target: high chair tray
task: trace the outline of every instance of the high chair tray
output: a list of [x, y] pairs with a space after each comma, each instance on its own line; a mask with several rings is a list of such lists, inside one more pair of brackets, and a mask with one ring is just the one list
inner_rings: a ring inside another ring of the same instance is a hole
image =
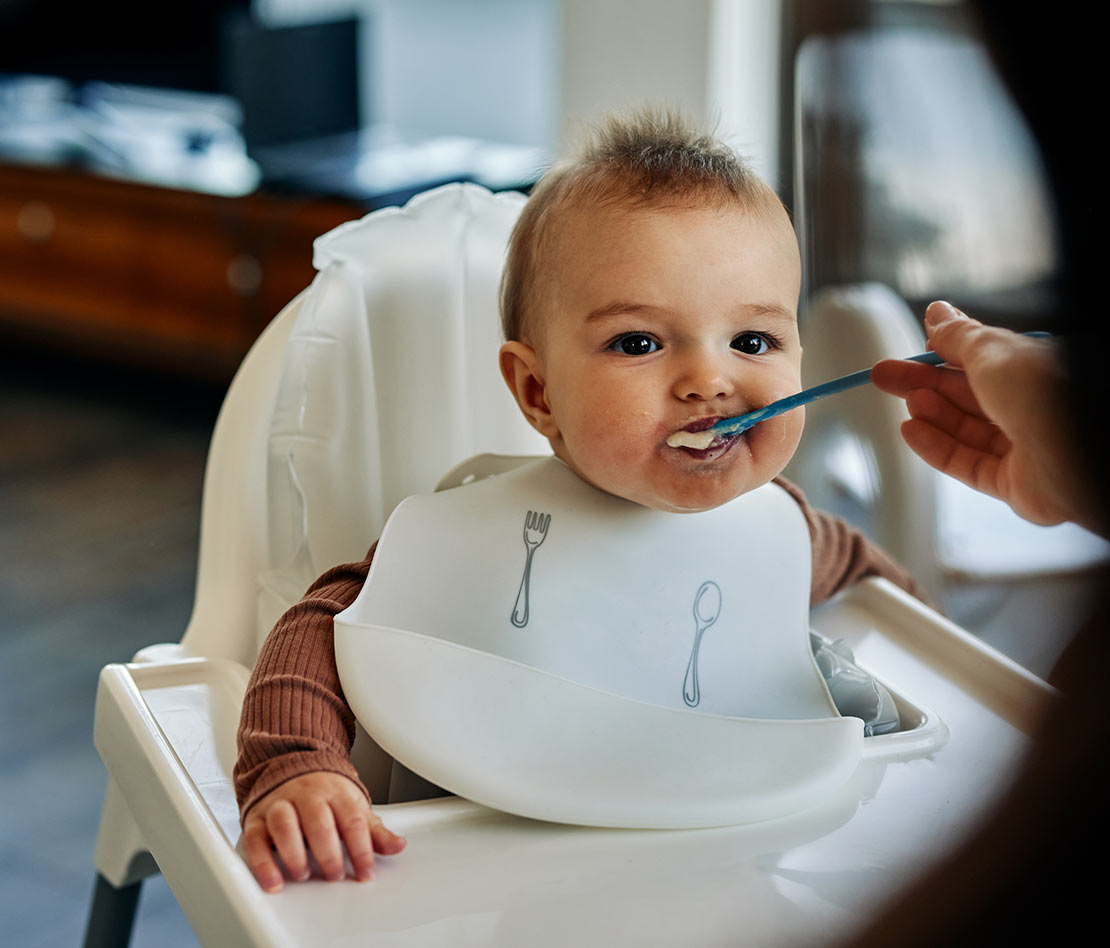
[[232, 661], [199, 659], [107, 666], [98, 691], [95, 733], [105, 764], [202, 944], [360, 946], [399, 948], [634, 944], [666, 947], [730, 944], [741, 931], [749, 944], [830, 943], [857, 930], [881, 901], [954, 846], [999, 797], [1019, 765], [1031, 731], [1055, 693], [1044, 683], [882, 580], [869, 580], [814, 611], [811, 624], [821, 636], [846, 639], [860, 665], [892, 689], [904, 721], [901, 733], [865, 739], [862, 761], [846, 784], [801, 812], [746, 825], [692, 830], [599, 829], [524, 819], [453, 797], [376, 807], [388, 827], [409, 839], [404, 854], [379, 858], [373, 883], [291, 883], [278, 895], [265, 895], [255, 884], [240, 854], [238, 821], [231, 781], [236, 726], [248, 671]]

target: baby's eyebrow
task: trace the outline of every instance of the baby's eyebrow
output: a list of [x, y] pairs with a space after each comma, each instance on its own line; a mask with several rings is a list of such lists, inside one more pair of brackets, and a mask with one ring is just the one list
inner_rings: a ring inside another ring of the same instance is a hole
[[745, 304], [738, 308], [741, 315], [749, 317], [778, 319], [793, 322], [797, 319], [796, 313], [778, 303], [760, 303], [756, 304]]
[[[586, 323], [615, 316], [644, 315], [665, 315], [671, 311], [665, 307], [620, 300], [616, 300], [590, 311], [586, 317]], [[774, 320], [793, 322], [797, 319], [795, 312], [777, 303], [748, 303], [737, 306], [736, 313], [738, 317], [759, 319], [768, 318]]]
[[625, 301], [617, 300], [595, 309], [589, 312], [586, 317], [587, 322], [617, 315], [629, 315], [655, 313], [661, 312], [659, 307]]

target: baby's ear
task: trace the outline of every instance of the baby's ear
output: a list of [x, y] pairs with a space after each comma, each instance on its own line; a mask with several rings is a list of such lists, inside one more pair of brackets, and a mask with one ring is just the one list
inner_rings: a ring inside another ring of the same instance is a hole
[[519, 341], [508, 341], [501, 346], [499, 358], [501, 372], [521, 411], [530, 424], [545, 437], [552, 438], [559, 434], [547, 397], [545, 377], [541, 361], [533, 348]]

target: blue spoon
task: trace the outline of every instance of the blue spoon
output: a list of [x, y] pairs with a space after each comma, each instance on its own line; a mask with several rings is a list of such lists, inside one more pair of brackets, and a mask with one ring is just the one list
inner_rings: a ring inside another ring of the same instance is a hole
[[[741, 433], [758, 423], [819, 399], [869, 383], [871, 378], [871, 369], [865, 369], [827, 382], [771, 403], [753, 412], [721, 420], [705, 431], [718, 436], [729, 436]], [[934, 365], [943, 364], [943, 360], [933, 351], [909, 357], [905, 360]], [[1034, 331], [1025, 333], [1029, 337], [1045, 338], [1050, 337], [1051, 333]]]

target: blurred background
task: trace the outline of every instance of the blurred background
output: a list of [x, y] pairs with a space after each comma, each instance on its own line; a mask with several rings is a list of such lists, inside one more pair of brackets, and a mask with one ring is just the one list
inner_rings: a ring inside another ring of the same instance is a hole
[[[31, 946], [79, 943], [93, 877], [92, 853], [106, 777], [90, 741], [97, 670], [148, 644], [179, 638], [191, 609], [204, 456], [223, 391], [248, 347], [274, 315], [312, 279], [312, 238], [343, 222], [450, 180], [525, 191], [584, 124], [615, 108], [662, 102], [711, 123], [776, 188], [794, 217], [803, 251], [802, 325], [813, 382], [868, 365], [868, 340], [916, 351], [926, 302], [945, 297], [985, 321], [1022, 330], [1059, 325], [1061, 268], [1052, 202], [1036, 145], [993, 65], [971, 9], [961, 2], [742, 0], [195, 0], [191, 2], [0, 0], [0, 672], [7, 737], [0, 751], [0, 922], [10, 943]], [[814, 411], [804, 447], [790, 471], [816, 502], [858, 523], [912, 567], [951, 617], [1038, 674], [1047, 676], [1087, 605], [1093, 566], [1106, 558], [1106, 546], [1075, 528], [1033, 529], [891, 457], [892, 421], [839, 405], [833, 417]], [[195, 944], [163, 882], [145, 884], [133, 944]]]

